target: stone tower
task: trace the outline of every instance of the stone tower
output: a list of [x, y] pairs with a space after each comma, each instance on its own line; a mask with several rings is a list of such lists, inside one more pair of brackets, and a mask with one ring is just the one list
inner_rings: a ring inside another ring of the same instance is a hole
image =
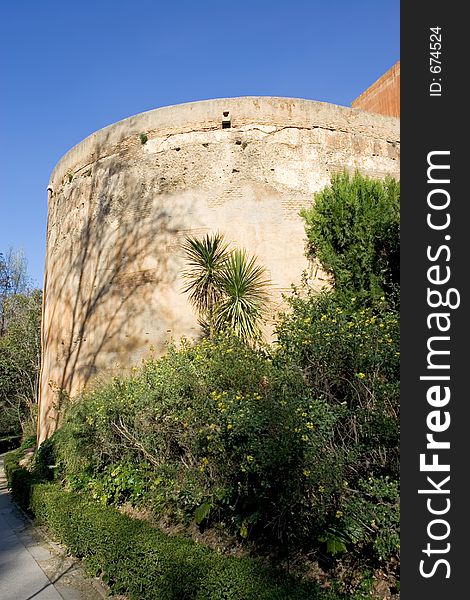
[[181, 273], [185, 265], [180, 245], [187, 234], [202, 235], [211, 231], [223, 232], [226, 240], [255, 254], [270, 274], [273, 313], [281, 304], [281, 294], [289, 291], [292, 283], [299, 283], [302, 271], [308, 267], [304, 254], [304, 227], [298, 211], [312, 202], [314, 193], [329, 184], [331, 175], [340, 170], [359, 171], [372, 177], [399, 176], [399, 119], [308, 100], [266, 97], [245, 97], [202, 101], [157, 109], [128, 118], [94, 133], [69, 151], [55, 167], [49, 183], [47, 242], [42, 339], [43, 350], [39, 406], [39, 438], [41, 442], [55, 429], [61, 389], [73, 397], [92, 380], [123, 372], [146, 355], [151, 347], [161, 354], [170, 338], [198, 337], [197, 319], [184, 294]]

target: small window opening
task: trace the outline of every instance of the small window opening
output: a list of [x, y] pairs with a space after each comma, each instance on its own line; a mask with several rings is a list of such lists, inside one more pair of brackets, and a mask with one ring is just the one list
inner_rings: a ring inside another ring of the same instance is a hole
[[222, 127], [223, 129], [227, 128], [231, 128], [231, 118], [230, 113], [229, 111], [225, 111], [223, 112], [222, 121]]

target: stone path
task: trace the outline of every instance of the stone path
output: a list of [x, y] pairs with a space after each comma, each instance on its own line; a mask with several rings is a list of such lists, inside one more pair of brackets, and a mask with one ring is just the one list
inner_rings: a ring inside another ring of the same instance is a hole
[[50, 541], [40, 529], [33, 526], [13, 502], [7, 486], [3, 468], [3, 456], [0, 455], [0, 600], [100, 600], [107, 597], [105, 588], [98, 580], [86, 578], [77, 560], [68, 556], [60, 546]]

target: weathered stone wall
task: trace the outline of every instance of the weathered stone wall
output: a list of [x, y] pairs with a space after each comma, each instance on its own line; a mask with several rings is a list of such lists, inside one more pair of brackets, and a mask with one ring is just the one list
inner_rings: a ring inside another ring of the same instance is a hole
[[[103, 378], [135, 364], [153, 348], [161, 354], [170, 338], [198, 336], [197, 319], [182, 291], [184, 262], [180, 244], [187, 234], [201, 235], [209, 231], [221, 231], [232, 244], [246, 248], [266, 266], [272, 280], [272, 313], [281, 305], [281, 293], [289, 291], [291, 283], [299, 283], [302, 270], [308, 267], [304, 254], [304, 229], [298, 211], [311, 203], [314, 193], [329, 183], [331, 175], [340, 169], [358, 170], [373, 177], [399, 176], [399, 131], [398, 120], [313, 101], [281, 98], [251, 97], [204, 101], [158, 109], [132, 117], [97, 132], [68, 152], [57, 165], [50, 180], [43, 332], [43, 358], [40, 389], [39, 432], [41, 441], [56, 428], [58, 389], [74, 396], [95, 377]], [[323, 283], [320, 272], [315, 274], [317, 286]], [[222, 128], [222, 120], [230, 120], [231, 128]], [[149, 137], [144, 145], [138, 137], [143, 133]]]
[[352, 103], [352, 107], [365, 111], [389, 116], [400, 117], [400, 61], [399, 61], [376, 81], [356, 99]]

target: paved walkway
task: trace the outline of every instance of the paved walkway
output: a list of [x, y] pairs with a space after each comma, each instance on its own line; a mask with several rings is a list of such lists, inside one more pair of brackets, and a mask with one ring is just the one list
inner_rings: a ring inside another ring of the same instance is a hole
[[99, 581], [86, 578], [77, 560], [67, 556], [62, 548], [48, 540], [42, 532], [31, 524], [12, 501], [7, 486], [3, 468], [3, 456], [0, 454], [0, 600], [101, 600], [107, 594]]

